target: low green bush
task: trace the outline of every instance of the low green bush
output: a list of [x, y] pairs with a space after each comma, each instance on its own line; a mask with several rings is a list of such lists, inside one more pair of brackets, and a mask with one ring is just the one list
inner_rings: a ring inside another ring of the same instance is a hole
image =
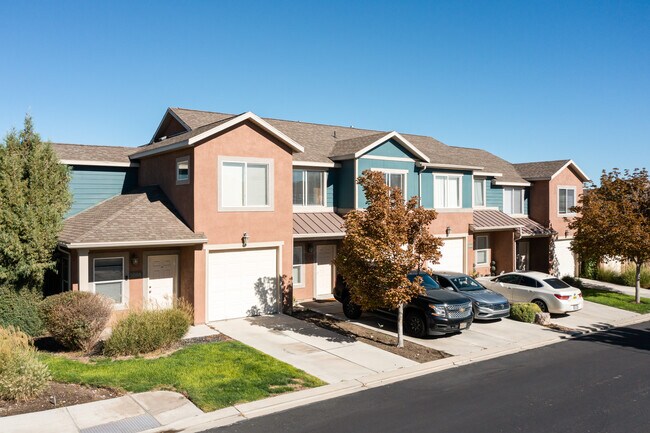
[[108, 356], [131, 355], [136, 355], [151, 352], [168, 347], [177, 342], [186, 334], [193, 320], [192, 310], [187, 303], [183, 302], [170, 309], [135, 311], [130, 313], [125, 317], [119, 320], [113, 328], [112, 334], [104, 345], [104, 354]]
[[44, 300], [42, 306], [43, 318], [47, 329], [55, 340], [68, 349], [73, 350], [90, 351], [98, 341], [101, 333], [105, 328], [111, 316], [113, 309], [113, 301], [103, 296], [88, 292], [72, 291], [50, 296]]
[[583, 283], [581, 279], [576, 277], [572, 277], [567, 275], [567, 276], [562, 277], [562, 280], [573, 287], [581, 289], [582, 287], [583, 289]]
[[[636, 286], [636, 271], [635, 266], [626, 266], [621, 274], [621, 279], [626, 286]], [[650, 288], [650, 268], [647, 266], [641, 266], [640, 285], [641, 288]]]
[[540, 306], [532, 303], [517, 303], [511, 305], [510, 314], [511, 319], [523, 322], [533, 323], [535, 319], [535, 314], [541, 312]]
[[48, 367], [38, 360], [35, 351], [31, 345], [28, 335], [11, 327], [6, 328], [0, 327], [0, 399], [24, 401], [34, 397], [41, 393], [47, 385], [51, 377]]
[[20, 330], [30, 336], [35, 337], [41, 335], [43, 331], [43, 323], [40, 313], [40, 306], [42, 299], [42, 295], [39, 291], [26, 288], [18, 291], [8, 287], [0, 287], [0, 326], [7, 328], [11, 326]]

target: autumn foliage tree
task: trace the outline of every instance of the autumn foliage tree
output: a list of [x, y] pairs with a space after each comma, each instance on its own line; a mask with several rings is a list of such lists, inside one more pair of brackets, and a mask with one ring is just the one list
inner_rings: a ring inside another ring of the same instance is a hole
[[400, 189], [387, 187], [382, 172], [366, 170], [357, 181], [363, 188], [368, 205], [366, 210], [355, 210], [348, 213], [345, 218], [345, 236], [335, 262], [338, 272], [343, 276], [349, 289], [351, 301], [367, 310], [379, 308], [398, 309], [398, 346], [403, 347], [403, 306], [424, 290], [418, 280], [411, 282], [406, 275], [414, 269], [425, 269], [427, 261], [437, 262], [440, 256], [439, 249], [443, 241], [429, 233], [428, 226], [437, 216], [437, 212], [419, 207], [417, 198], [413, 197], [406, 201]]
[[646, 169], [626, 170], [622, 173], [616, 169], [608, 173], [604, 171], [600, 179], [600, 186], [586, 190], [574, 210], [580, 215], [571, 221], [569, 227], [576, 232], [571, 249], [585, 259], [625, 260], [635, 264], [636, 272], [636, 291], [635, 302], [640, 303], [640, 286], [641, 266], [650, 260], [650, 181]]

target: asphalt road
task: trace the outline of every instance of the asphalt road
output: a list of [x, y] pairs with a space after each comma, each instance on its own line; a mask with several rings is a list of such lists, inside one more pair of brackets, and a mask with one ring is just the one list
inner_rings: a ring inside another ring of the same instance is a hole
[[246, 421], [211, 431], [216, 432], [261, 432], [265, 433], [316, 432], [330, 433], [361, 432], [452, 432], [456, 433], [479, 432], [612, 432], [639, 433], [650, 432], [650, 321], [635, 326], [620, 328], [533, 350], [440, 372]]

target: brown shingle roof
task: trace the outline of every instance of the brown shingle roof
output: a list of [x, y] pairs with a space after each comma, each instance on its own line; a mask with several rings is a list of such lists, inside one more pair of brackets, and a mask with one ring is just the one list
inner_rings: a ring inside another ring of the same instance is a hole
[[571, 160], [556, 160], [554, 161], [544, 161], [524, 163], [513, 164], [516, 169], [523, 178], [531, 180], [549, 180], [563, 167]]
[[208, 241], [202, 233], [194, 233], [182, 222], [176, 211], [162, 191], [157, 187], [145, 187], [111, 198], [65, 220], [63, 230], [59, 237], [59, 241], [66, 245], [87, 244], [124, 243], [135, 246], [138, 242], [149, 243], [172, 241], [187, 241], [187, 243], [202, 243]]
[[293, 232], [294, 238], [311, 238], [326, 237], [331, 238], [344, 237], [343, 220], [340, 216], [333, 212], [324, 212], [320, 213], [293, 213]]
[[56, 143], [52, 143], [52, 146], [59, 160], [68, 161], [106, 162], [122, 163], [127, 164], [131, 162], [129, 156], [136, 148], [132, 147], [112, 146], [89, 145]]
[[378, 134], [366, 135], [337, 141], [330, 153], [329, 157], [345, 156], [353, 154], [360, 150], [361, 150], [387, 135], [386, 131]]

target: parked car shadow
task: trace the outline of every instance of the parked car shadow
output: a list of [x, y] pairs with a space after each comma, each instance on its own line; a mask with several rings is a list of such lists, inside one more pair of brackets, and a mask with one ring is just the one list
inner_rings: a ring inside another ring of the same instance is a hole
[[627, 327], [616, 328], [606, 331], [590, 334], [577, 338], [580, 341], [588, 341], [625, 347], [643, 350], [650, 351], [650, 328], [643, 329], [639, 329]]
[[356, 341], [354, 338], [339, 334], [333, 331], [321, 328], [314, 324], [287, 316], [277, 315], [265, 316], [249, 317], [246, 320], [253, 325], [264, 327], [272, 331], [280, 334], [286, 331], [294, 332], [301, 335], [312, 337], [319, 337], [331, 342], [347, 342], [351, 343]]

